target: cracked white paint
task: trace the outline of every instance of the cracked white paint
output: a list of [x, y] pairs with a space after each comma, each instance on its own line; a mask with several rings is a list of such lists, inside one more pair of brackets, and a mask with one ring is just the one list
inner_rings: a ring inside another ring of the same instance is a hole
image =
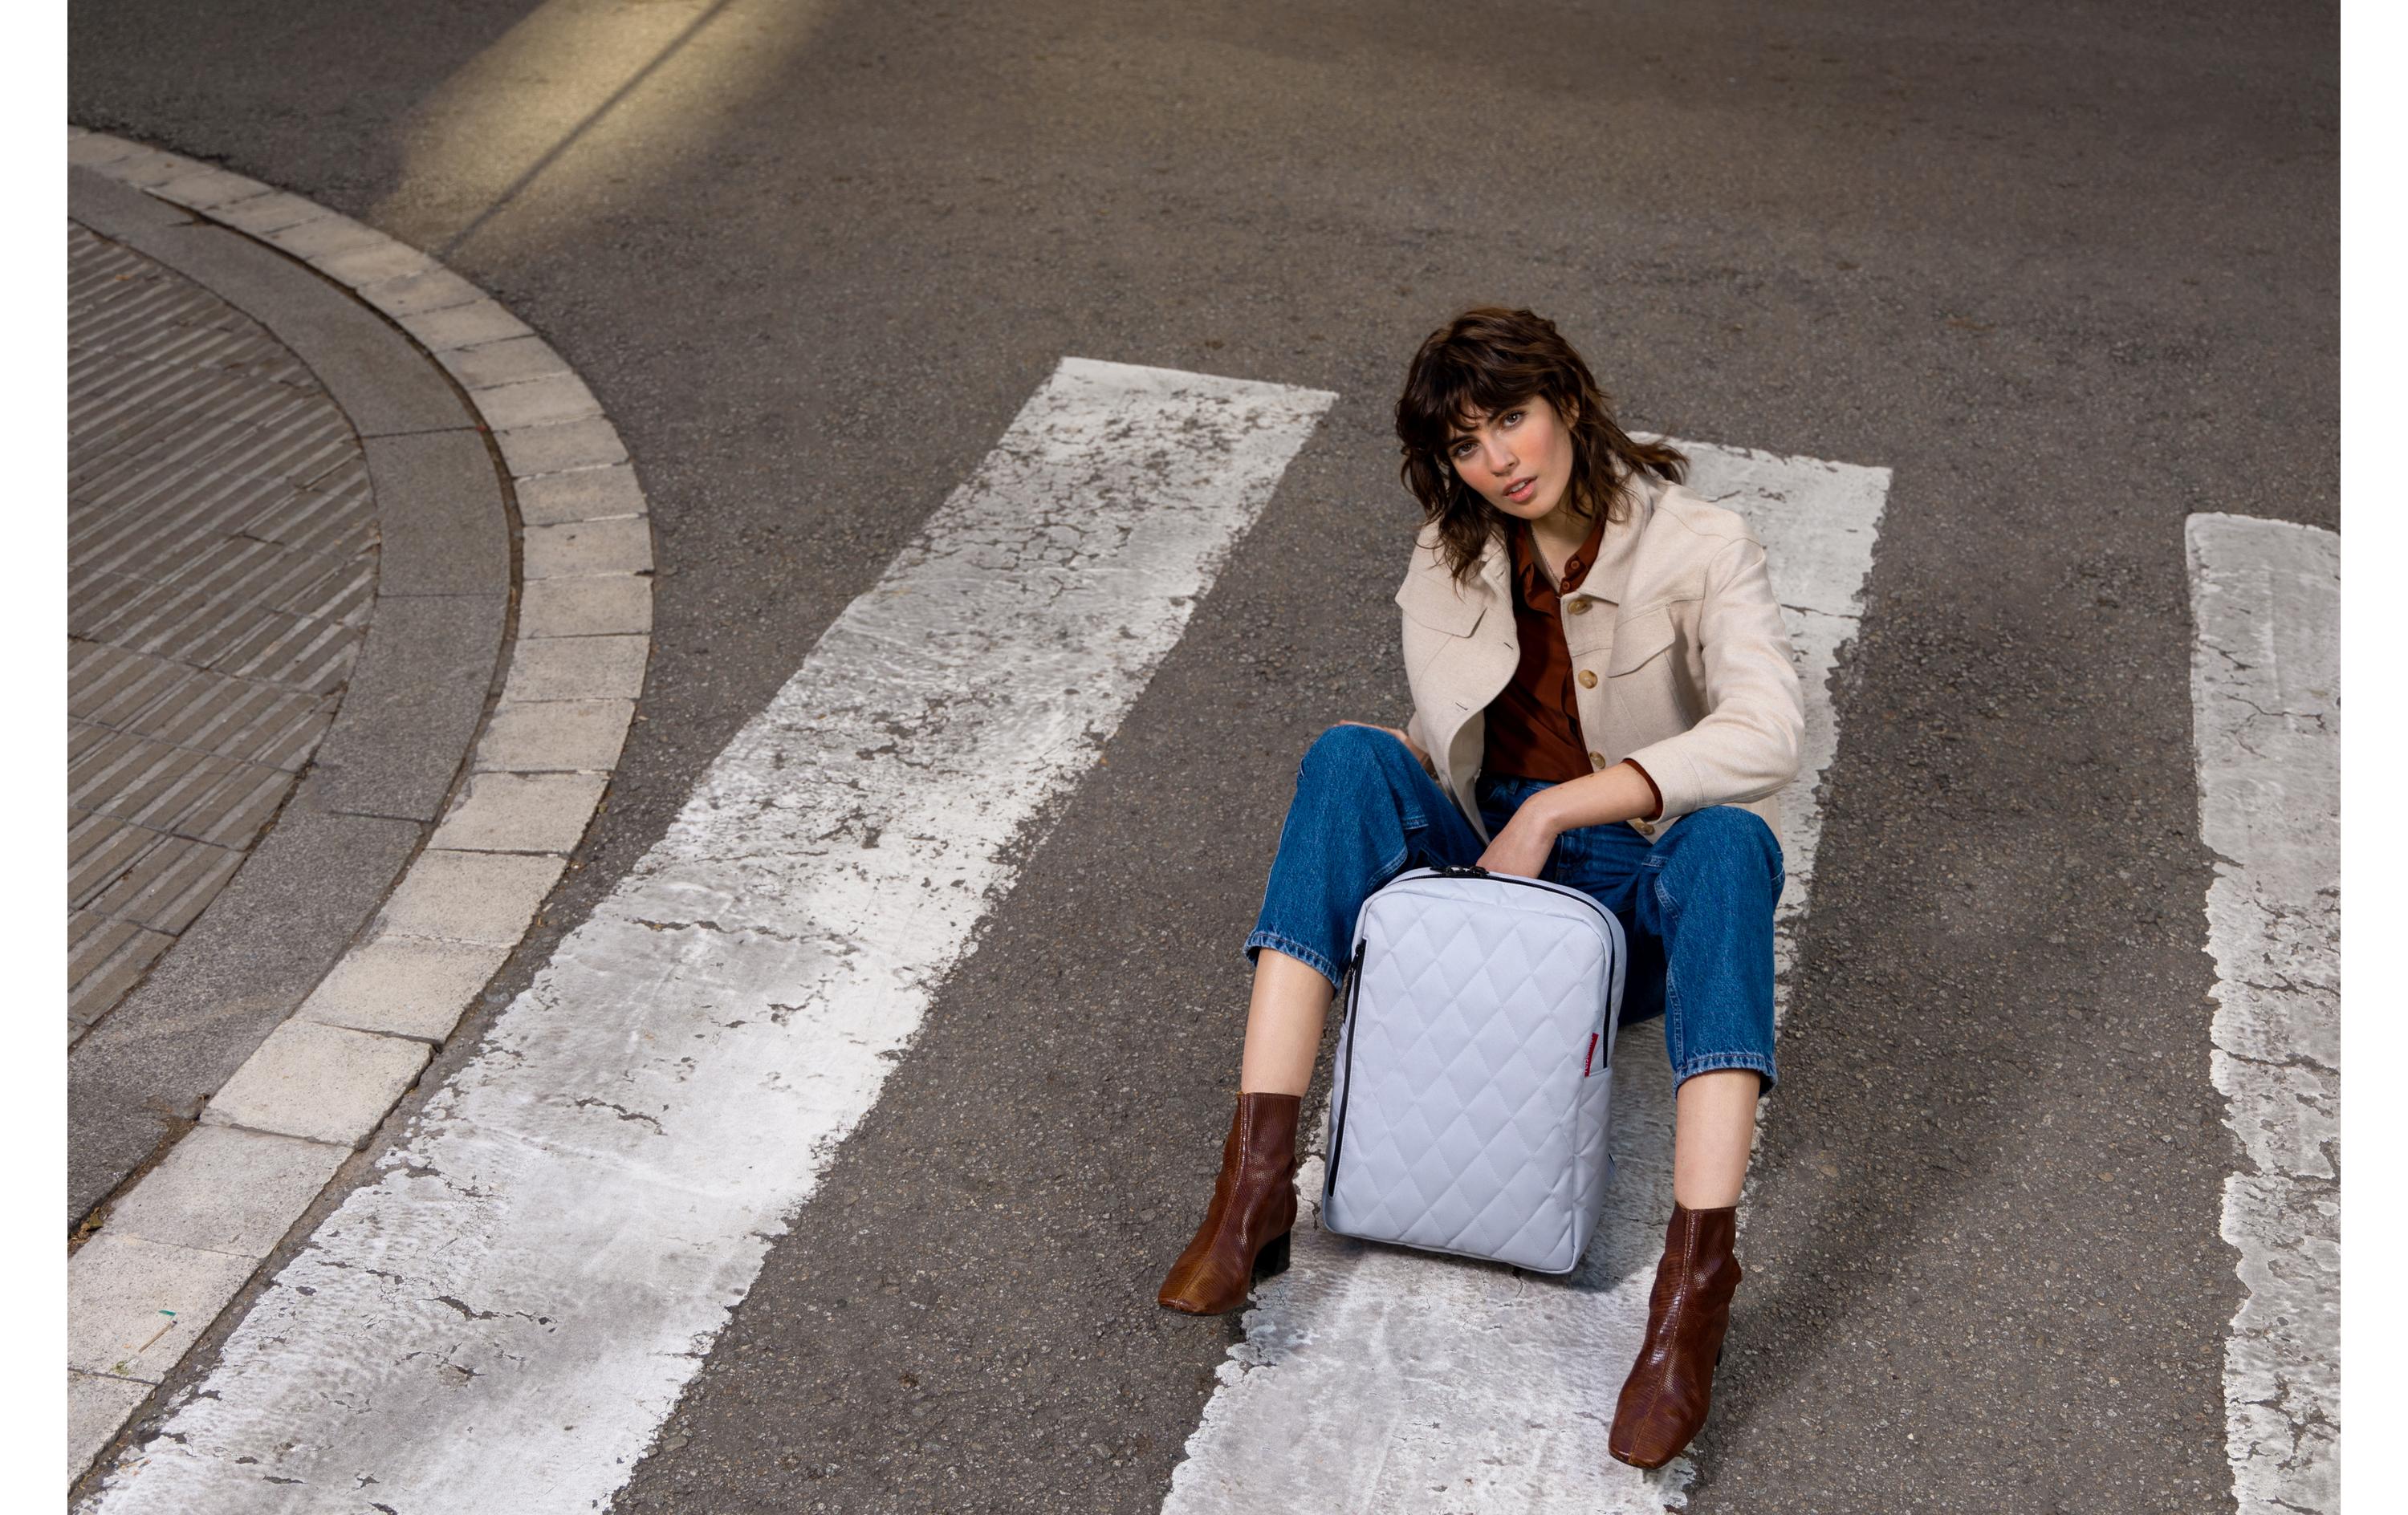
[[323, 1511], [524, 1515], [598, 1508], [625, 1479], [764, 1259], [915, 1035], [931, 997], [1165, 655], [1330, 400], [1326, 393], [1068, 358], [1025, 407], [996, 448], [873, 585], [837, 618], [799, 670], [716, 760], [666, 833], [557, 952], [383, 1162], [381, 1180], [350, 1195], [238, 1324], [202, 1388], [95, 1501], [106, 1514]]
[[[1254, 1515], [1269, 1510], [1406, 1515], [1608, 1515], [1684, 1508], [1694, 1466], [1684, 1457], [1649, 1476], [1610, 1460], [1604, 1444], [1620, 1382], [1634, 1359], [1670, 1205], [1671, 1085], [1659, 1019], [1629, 1029], [1617, 1043], [1612, 1140], [1616, 1171], [1602, 1222], [1579, 1268], [1563, 1279], [1337, 1237], [1315, 1224], [1326, 1115], [1299, 1172], [1300, 1216], [1287, 1272], [1260, 1289], [1163, 1505], [1166, 1515]], [[1889, 480], [1889, 471], [1684, 442], [1700, 493], [1744, 515], [1764, 544], [1806, 693], [1807, 727], [1799, 777], [1780, 797], [1788, 886], [1776, 917], [1776, 957], [1784, 983], [1808, 896], [1821, 817], [1816, 788], [1836, 751], [1837, 733], [1828, 680], [1842, 644], [1854, 634]]]
[[2221, 1233], [2237, 1251], [2245, 1294], [2226, 1347], [2227, 1447], [2240, 1515], [2338, 1511], [2339, 1508], [2339, 537], [2331, 532], [2286, 522], [2200, 513], [2186, 522], [2194, 626], [2192, 689], [2201, 840], [2217, 857], [2206, 905], [2209, 948], [2217, 968], [2211, 1070], [2247, 1165], [2226, 1180]]

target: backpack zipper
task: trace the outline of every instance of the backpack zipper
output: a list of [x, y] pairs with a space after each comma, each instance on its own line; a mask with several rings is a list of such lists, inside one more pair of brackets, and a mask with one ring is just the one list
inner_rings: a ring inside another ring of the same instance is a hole
[[1334, 1200], [1340, 1159], [1342, 1150], [1347, 1108], [1353, 1089], [1352, 1062], [1358, 1027], [1355, 1022], [1355, 1010], [1369, 938], [1356, 944], [1350, 965], [1347, 1002], [1342, 1022], [1346, 1050], [1342, 1090], [1331, 1134], [1331, 1148], [1327, 1174], [1327, 1193]]
[[1496, 873], [1474, 865], [1435, 866], [1429, 876], [1453, 879], [1479, 879], [1536, 888], [1556, 896], [1576, 900], [1602, 915], [1610, 913], [1593, 898], [1581, 891], [1517, 875]]

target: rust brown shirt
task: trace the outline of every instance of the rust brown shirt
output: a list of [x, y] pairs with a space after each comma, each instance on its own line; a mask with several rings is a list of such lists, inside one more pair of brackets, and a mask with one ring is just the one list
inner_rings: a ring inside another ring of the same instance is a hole
[[[1520, 654], [1514, 677], [1485, 709], [1484, 772], [1558, 783], [1584, 777], [1594, 769], [1577, 709], [1573, 666], [1562, 621], [1561, 593], [1578, 587], [1598, 555], [1606, 523], [1601, 510], [1587, 536], [1566, 562], [1560, 586], [1549, 581], [1526, 522], [1511, 533], [1513, 607]], [[1654, 791], [1654, 779], [1639, 769]]]
[[1561, 617], [1561, 593], [1577, 588], [1598, 553], [1606, 522], [1601, 510], [1587, 536], [1564, 565], [1561, 588], [1548, 580], [1527, 522], [1516, 523], [1510, 536], [1514, 613], [1520, 655], [1514, 676], [1486, 709], [1484, 772], [1560, 783], [1593, 771], [1577, 713], [1571, 660]]

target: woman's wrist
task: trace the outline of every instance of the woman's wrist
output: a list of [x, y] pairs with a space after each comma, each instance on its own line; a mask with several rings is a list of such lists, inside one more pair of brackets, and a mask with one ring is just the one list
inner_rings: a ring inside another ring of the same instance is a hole
[[1650, 778], [1635, 765], [1624, 763], [1540, 791], [1521, 808], [1539, 810], [1533, 821], [1543, 825], [1551, 836], [1590, 825], [1613, 823], [1652, 816], [1660, 807]]

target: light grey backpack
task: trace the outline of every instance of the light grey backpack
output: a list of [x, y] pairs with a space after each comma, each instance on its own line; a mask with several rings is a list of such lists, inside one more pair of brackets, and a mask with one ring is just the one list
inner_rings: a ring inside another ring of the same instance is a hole
[[1567, 886], [1470, 867], [1409, 869], [1369, 895], [1358, 912], [1331, 1110], [1320, 1223], [1337, 1234], [1493, 1260], [1548, 1274], [1571, 1271], [1594, 1230], [1612, 1168], [1608, 1145], [1612, 1052], [1627, 965], [1620, 922], [1588, 895]]

